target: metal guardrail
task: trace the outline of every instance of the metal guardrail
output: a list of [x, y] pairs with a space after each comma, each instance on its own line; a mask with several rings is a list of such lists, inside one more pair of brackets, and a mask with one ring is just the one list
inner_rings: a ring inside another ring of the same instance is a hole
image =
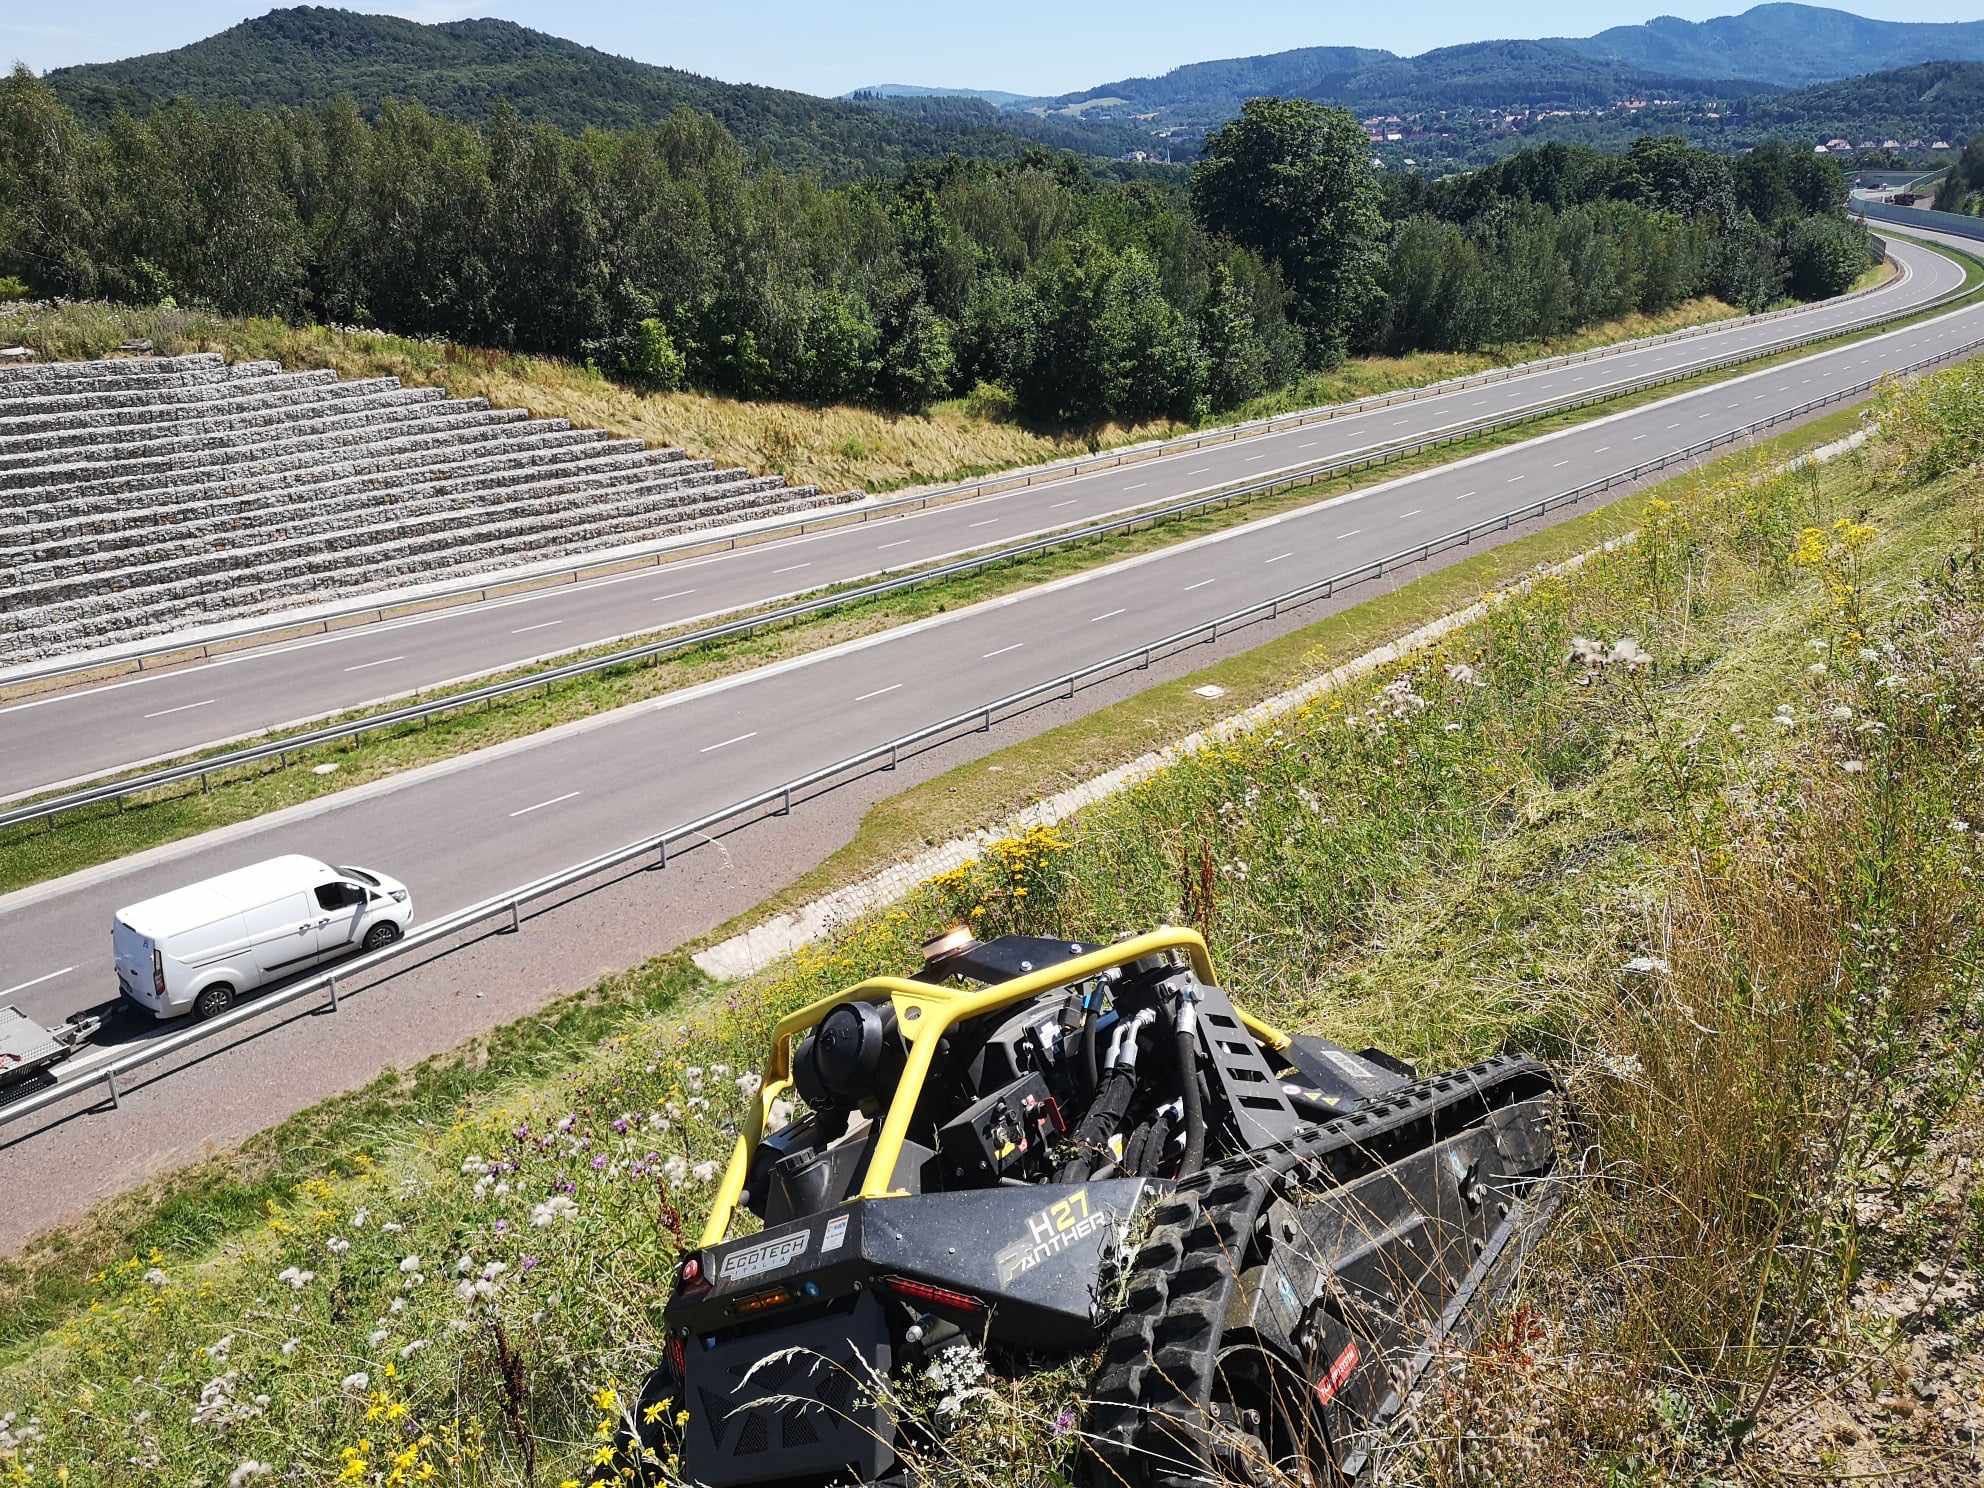
[[495, 923], [500, 931], [521, 932], [525, 907], [644, 858], [655, 868], [666, 868], [672, 846], [679, 852], [767, 816], [789, 815], [795, 805], [856, 775], [895, 769], [902, 758], [969, 732], [988, 732], [994, 723], [1045, 700], [1072, 696], [1084, 686], [1139, 669], [1250, 624], [1277, 618], [1285, 611], [1331, 597], [1340, 591], [1544, 515], [1870, 391], [1888, 376], [1911, 373], [1963, 357], [1984, 346], [1982, 335], [1963, 345], [1537, 501], [1319, 580], [1312, 581], [957, 713], [651, 836], [643, 837], [445, 916], [390, 945], [173, 1033], [132, 1052], [103, 1061], [0, 1108], [0, 1127], [18, 1121], [98, 1085], [106, 1088], [115, 1107], [122, 1100], [118, 1079], [273, 1011], [309, 998], [323, 999], [325, 1011], [336, 1012], [343, 998], [367, 989], [349, 985], [364, 974], [424, 953], [448, 954], [452, 937]]
[[[1453, 378], [1339, 404], [1331, 404], [975, 480], [916, 495], [883, 500], [854, 508], [830, 508], [718, 539], [687, 536], [645, 552], [615, 557], [596, 555], [531, 575], [491, 579], [383, 603], [356, 604], [312, 616], [252, 624], [201, 640], [166, 641], [113, 655], [88, 656], [0, 675], [0, 692], [93, 672], [111, 676], [144, 671], [148, 662], [188, 663], [251, 648], [273, 637], [293, 639], [445, 609], [776, 541], [964, 501], [1005, 490], [1030, 488], [1213, 445], [1232, 443], [1639, 350], [1813, 312], [1898, 288], [1906, 276], [1824, 301], [1743, 316]], [[1835, 336], [1932, 307], [1940, 299], [1830, 329]]]
[[674, 636], [371, 715], [90, 786], [0, 812], [0, 830], [41, 820], [53, 824], [58, 815], [195, 779], [206, 785], [211, 775], [345, 740], [551, 686], [566, 680], [663, 657], [873, 599], [1024, 559], [1067, 545], [1140, 528], [1384, 464], [1422, 452], [1676, 382], [1840, 335], [1839, 329], [1828, 329], [1676, 370], [1616, 384], [1504, 414], [1464, 422], [1433, 433], [1380, 444], [1356, 455], [1329, 457], [1293, 466], [1262, 480], [1236, 484], [1187, 499], [1138, 510], [861, 587], [834, 592]]

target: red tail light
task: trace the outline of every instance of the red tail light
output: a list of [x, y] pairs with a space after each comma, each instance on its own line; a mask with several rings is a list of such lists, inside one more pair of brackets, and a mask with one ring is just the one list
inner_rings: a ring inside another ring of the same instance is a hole
[[152, 961], [153, 982], [156, 995], [163, 997], [166, 992], [166, 982], [161, 951], [155, 947], [153, 952]]
[[677, 1335], [669, 1340], [665, 1352], [667, 1363], [678, 1381], [686, 1379], [686, 1341]]
[[986, 1306], [983, 1300], [975, 1296], [907, 1277], [893, 1276], [884, 1279], [885, 1285], [900, 1295], [910, 1300], [955, 1311], [982, 1312]]

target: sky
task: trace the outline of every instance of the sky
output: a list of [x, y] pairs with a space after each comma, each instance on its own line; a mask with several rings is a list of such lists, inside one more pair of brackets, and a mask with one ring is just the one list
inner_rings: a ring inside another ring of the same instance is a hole
[[[1074, 91], [1128, 76], [1160, 73], [1183, 63], [1317, 45], [1366, 45], [1409, 55], [1437, 46], [1501, 36], [1582, 35], [1664, 13], [1699, 20], [1748, 8], [1728, 0], [1531, 0], [1516, 13], [1470, 0], [1404, 0], [1392, 5], [1318, 5], [1312, 0], [1255, 0], [1233, 9], [1192, 0], [1010, 0], [993, 7], [926, 0], [762, 0], [758, 3], [641, 3], [637, 0], [399, 0], [391, 5], [351, 0], [347, 8], [393, 14], [424, 22], [494, 15], [640, 61], [669, 65], [729, 81], [761, 83], [829, 96], [878, 82], [995, 89], [1039, 96]], [[22, 61], [39, 72], [74, 63], [111, 60], [188, 44], [273, 7], [220, 0], [5, 0], [0, 5], [0, 64]], [[1884, 20], [1984, 20], [1984, 0], [1852, 0], [1837, 7]]]

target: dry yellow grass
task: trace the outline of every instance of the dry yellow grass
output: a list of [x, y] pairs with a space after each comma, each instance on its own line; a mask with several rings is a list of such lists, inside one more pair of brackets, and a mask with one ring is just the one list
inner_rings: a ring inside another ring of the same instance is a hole
[[[20, 316], [9, 335], [51, 358], [99, 356], [130, 337], [148, 338], [163, 354], [212, 350], [233, 359], [272, 358], [292, 367], [330, 367], [347, 377], [396, 376], [409, 385], [442, 385], [454, 393], [684, 449], [695, 455], [837, 491], [856, 487], [877, 492], [955, 480], [1184, 432], [1188, 426], [1170, 421], [1047, 429], [985, 416], [962, 399], [938, 405], [925, 415], [891, 414], [858, 407], [755, 402], [697, 392], [648, 394], [624, 387], [580, 364], [368, 331], [297, 327], [272, 319], [239, 319], [192, 311], [80, 305]], [[1736, 313], [1722, 301], [1701, 297], [1656, 316], [1629, 316], [1568, 337], [1477, 352], [1359, 358], [1218, 418], [1221, 422], [1353, 398], [1704, 323]]]

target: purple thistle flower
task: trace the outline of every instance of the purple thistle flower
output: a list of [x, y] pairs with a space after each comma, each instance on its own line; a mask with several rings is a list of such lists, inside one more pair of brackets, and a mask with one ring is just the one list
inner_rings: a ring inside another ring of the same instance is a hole
[[519, 1275], [526, 1275], [536, 1269], [540, 1263], [539, 1258], [533, 1254], [527, 1254], [521, 1257], [519, 1265]]

